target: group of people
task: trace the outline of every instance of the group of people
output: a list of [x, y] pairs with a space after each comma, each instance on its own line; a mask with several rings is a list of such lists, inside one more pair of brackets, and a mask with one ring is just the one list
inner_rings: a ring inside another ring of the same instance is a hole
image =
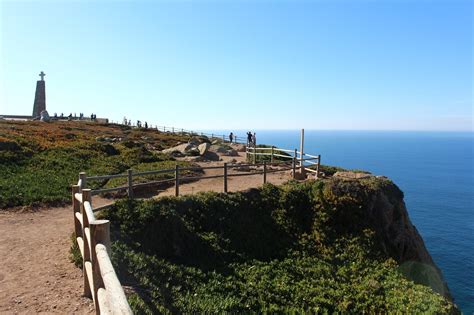
[[[256, 134], [254, 131], [253, 133], [249, 131], [247, 133], [247, 146], [252, 146], [250, 145], [256, 146]], [[234, 136], [233, 132], [230, 132], [229, 137], [228, 135], [230, 143], [233, 143], [235, 139], [236, 142], [236, 136]]]
[[[71, 112], [67, 117], [68, 120], [78, 120], [76, 119], [83, 120], [84, 118], [84, 114], [82, 113], [79, 114], [79, 116], [78, 118], [75, 112], [74, 115]], [[62, 112], [59, 117], [57, 113], [54, 113], [53, 119], [64, 119], [66, 118]], [[90, 119], [91, 121], [95, 121], [97, 117], [96, 114], [91, 113]]]
[[251, 146], [250, 145], [256, 146], [256, 135], [255, 131], [252, 135], [252, 132], [248, 131], [247, 134], [247, 146]]
[[[145, 120], [144, 124], [139, 120], [137, 120], [136, 124], [137, 128], [143, 128], [148, 129], [148, 124]], [[123, 125], [130, 126], [132, 126], [131, 120], [127, 120], [127, 119], [125, 116], [123, 119]]]

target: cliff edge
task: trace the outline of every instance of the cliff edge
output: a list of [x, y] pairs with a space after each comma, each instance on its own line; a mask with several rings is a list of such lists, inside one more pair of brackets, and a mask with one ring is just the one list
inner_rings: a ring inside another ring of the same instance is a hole
[[373, 176], [368, 173], [340, 172], [336, 172], [330, 181], [345, 181], [351, 184], [357, 190], [359, 185], [357, 181], [368, 187], [373, 187], [365, 208], [370, 225], [376, 232], [379, 242], [380, 248], [384, 254], [396, 260], [400, 266], [399, 269], [406, 277], [417, 283], [431, 287], [434, 291], [452, 300], [452, 298], [446, 282], [443, 277], [441, 270], [437, 267], [426, 247], [423, 239], [411, 221], [404, 200], [404, 194], [394, 183], [385, 177], [381, 176]]
[[363, 173], [345, 174], [338, 173], [315, 180], [293, 181], [280, 185], [266, 184], [259, 188], [228, 194], [210, 192], [178, 197], [164, 197], [153, 200], [121, 200], [102, 214], [110, 220], [114, 238], [114, 260], [121, 279], [128, 279], [134, 289], [129, 298], [132, 308], [138, 313], [154, 312], [189, 313], [266, 313], [433, 313], [454, 314], [458, 313], [440, 271], [433, 262], [419, 234], [410, 221], [403, 199], [403, 194], [395, 184], [386, 178]]

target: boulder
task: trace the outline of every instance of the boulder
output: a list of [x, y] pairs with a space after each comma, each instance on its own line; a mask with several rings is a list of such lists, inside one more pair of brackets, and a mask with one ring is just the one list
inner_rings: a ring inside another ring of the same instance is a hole
[[213, 138], [212, 142], [210, 143], [214, 145], [221, 144], [223, 142], [222, 139], [215, 138]]
[[195, 146], [191, 144], [187, 143], [183, 144], [181, 144], [174, 147], [163, 150], [161, 152], [165, 154], [171, 154], [175, 152], [179, 152], [180, 154], [185, 155], [192, 149], [196, 147]]
[[210, 144], [206, 142], [202, 143], [198, 146], [198, 148], [200, 155], [204, 155], [209, 149], [210, 148]]
[[214, 152], [208, 151], [203, 155], [202, 154], [202, 158], [205, 160], [212, 161], [219, 161], [220, 159], [220, 157]]
[[200, 156], [200, 151], [197, 147], [193, 147], [188, 150], [187, 150], [185, 154], [189, 156]]
[[41, 111], [40, 116], [40, 120], [44, 122], [49, 122], [51, 119], [47, 111], [46, 110], [42, 110], [44, 111]]
[[200, 144], [201, 142], [199, 138], [197, 137], [193, 137], [189, 139], [188, 142], [189, 144], [196, 145], [196, 146]]
[[232, 149], [225, 151], [224, 155], [229, 156], [237, 156], [239, 155], [237, 151], [233, 149]]

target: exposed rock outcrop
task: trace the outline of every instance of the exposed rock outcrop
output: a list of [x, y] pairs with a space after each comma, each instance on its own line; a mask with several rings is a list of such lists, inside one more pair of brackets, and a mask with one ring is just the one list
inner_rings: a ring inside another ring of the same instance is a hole
[[362, 215], [364, 219], [376, 232], [380, 247], [383, 252], [397, 261], [400, 265], [400, 271], [408, 278], [415, 282], [429, 286], [435, 291], [452, 300], [449, 290], [440, 270], [435, 264], [415, 226], [411, 222], [403, 198], [403, 192], [392, 182], [385, 177], [375, 176], [361, 172], [337, 172], [333, 178], [326, 180], [329, 184], [331, 195], [340, 196], [359, 196], [363, 190], [367, 200]]
[[200, 155], [204, 155], [208, 150], [210, 146], [210, 144], [206, 142], [205, 143], [201, 143], [198, 147], [198, 148]]

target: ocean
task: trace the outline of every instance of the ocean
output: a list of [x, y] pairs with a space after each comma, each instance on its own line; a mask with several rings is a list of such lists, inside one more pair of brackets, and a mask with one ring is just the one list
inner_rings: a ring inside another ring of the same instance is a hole
[[[305, 153], [317, 155], [321, 154], [322, 164], [338, 166], [349, 169], [360, 169], [369, 171], [376, 175], [384, 175], [393, 180], [405, 194], [405, 200], [411, 221], [416, 226], [437, 266], [441, 269], [456, 303], [466, 315], [474, 313], [474, 149], [474, 132], [398, 132], [352, 131], [321, 131], [305, 130]], [[300, 131], [262, 131], [256, 130], [256, 136], [258, 144], [268, 144], [287, 149], [299, 148]], [[234, 131], [238, 136], [245, 135], [245, 131]], [[213, 132], [227, 135], [230, 131], [214, 131]]]

